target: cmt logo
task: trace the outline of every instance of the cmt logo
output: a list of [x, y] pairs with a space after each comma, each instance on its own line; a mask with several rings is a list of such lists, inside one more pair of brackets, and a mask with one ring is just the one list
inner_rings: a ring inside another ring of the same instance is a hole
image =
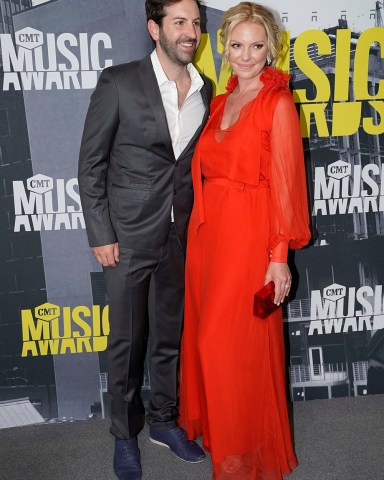
[[344, 297], [345, 297], [346, 293], [346, 287], [342, 285], [335, 283], [334, 283], [323, 289], [323, 298], [327, 300], [329, 300], [335, 302], [339, 300]]
[[60, 307], [56, 305], [49, 303], [45, 303], [35, 308], [35, 318], [48, 322], [53, 320], [59, 317], [60, 315]]
[[27, 27], [15, 33], [15, 39], [16, 45], [26, 49], [31, 50], [40, 46], [43, 45], [44, 41], [43, 32], [37, 30], [29, 27]]
[[351, 165], [348, 163], [341, 160], [338, 160], [328, 166], [328, 173], [329, 177], [337, 179], [341, 179], [342, 178], [350, 175], [351, 173]]
[[37, 194], [43, 194], [48, 192], [49, 191], [53, 190], [53, 179], [50, 177], [40, 174], [39, 174], [32, 177], [27, 180], [27, 186], [28, 190]]

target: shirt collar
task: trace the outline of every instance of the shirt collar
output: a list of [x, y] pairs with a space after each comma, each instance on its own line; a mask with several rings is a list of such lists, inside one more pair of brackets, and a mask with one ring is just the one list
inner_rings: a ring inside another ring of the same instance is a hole
[[[158, 58], [156, 50], [154, 50], [150, 55], [154, 71], [159, 87], [165, 83], [170, 81], [166, 75], [164, 71]], [[188, 63], [187, 67], [191, 80], [191, 87], [190, 91], [200, 90], [204, 84], [204, 82], [199, 73], [192, 63]]]

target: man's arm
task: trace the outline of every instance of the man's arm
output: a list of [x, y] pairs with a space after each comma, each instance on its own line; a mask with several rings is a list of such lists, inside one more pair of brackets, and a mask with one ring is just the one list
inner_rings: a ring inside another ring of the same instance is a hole
[[116, 236], [111, 223], [108, 202], [106, 181], [109, 164], [109, 156], [114, 140], [118, 125], [118, 98], [115, 83], [110, 72], [107, 68], [101, 74], [95, 90], [92, 95], [84, 127], [80, 151], [78, 174], [80, 193], [89, 242], [97, 260], [105, 266], [113, 265], [118, 258], [118, 249]]

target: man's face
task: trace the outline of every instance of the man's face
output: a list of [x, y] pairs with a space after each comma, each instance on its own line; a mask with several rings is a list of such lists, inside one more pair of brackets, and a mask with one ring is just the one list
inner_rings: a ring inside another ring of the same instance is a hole
[[192, 61], [201, 39], [200, 18], [200, 13], [195, 0], [180, 0], [182, 1], [164, 8], [166, 14], [158, 31], [158, 48], [174, 63], [180, 66], [185, 66]]

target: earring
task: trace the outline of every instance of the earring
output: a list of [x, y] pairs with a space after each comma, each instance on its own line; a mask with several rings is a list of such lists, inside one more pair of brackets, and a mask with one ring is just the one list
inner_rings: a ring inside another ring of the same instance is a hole
[[267, 59], [267, 65], [270, 65], [272, 61], [270, 56], [268, 53], [267, 57], [266, 61]]

